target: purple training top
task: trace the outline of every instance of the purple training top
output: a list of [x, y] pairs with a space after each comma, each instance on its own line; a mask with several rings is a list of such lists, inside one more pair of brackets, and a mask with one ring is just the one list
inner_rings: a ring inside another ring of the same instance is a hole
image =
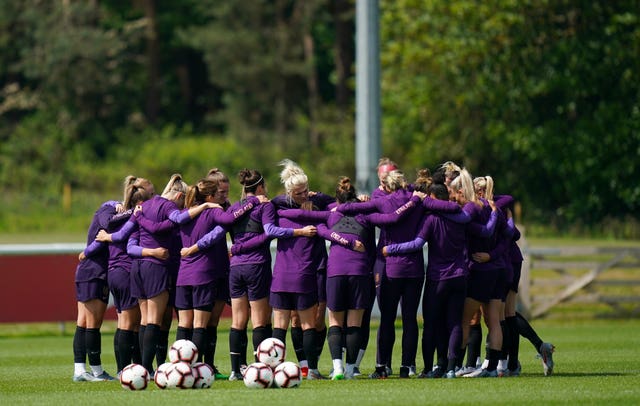
[[75, 274], [75, 282], [86, 282], [95, 279], [99, 279], [106, 280], [109, 255], [107, 244], [95, 241], [95, 238], [101, 229], [107, 230], [109, 225], [109, 221], [116, 213], [115, 207], [104, 204], [94, 213], [87, 235], [87, 246], [84, 251], [86, 258], [78, 264]]
[[224, 238], [226, 232], [222, 227], [217, 227], [216, 215], [215, 210], [204, 210], [199, 216], [189, 222], [180, 226], [180, 235], [182, 246], [188, 247], [194, 244], [203, 236], [216, 226], [218, 233], [217, 242], [223, 241], [225, 249], [222, 253], [216, 248], [219, 243], [214, 243], [212, 247], [204, 250], [200, 250], [195, 254], [181, 258], [177, 282], [176, 286], [191, 286], [207, 284], [217, 278], [225, 277], [228, 273], [228, 266], [226, 269], [217, 267], [220, 262], [216, 258], [217, 255], [222, 255], [228, 257], [226, 251], [226, 242]]
[[[150, 221], [156, 223], [160, 223], [169, 219], [169, 214], [179, 209], [177, 205], [172, 201], [157, 195], [152, 198], [142, 203], [142, 212], [141, 216]], [[140, 235], [139, 246], [146, 248], [156, 248], [163, 247], [169, 249], [175, 241], [175, 234], [171, 232], [163, 232], [153, 233], [143, 227], [139, 227]], [[163, 261], [154, 257], [144, 257], [140, 260], [153, 262], [158, 264], [169, 265], [169, 260]]]
[[[346, 216], [336, 211], [308, 211], [297, 209], [279, 210], [280, 218], [302, 219], [316, 223], [318, 235], [331, 243], [329, 251], [327, 267], [327, 277], [340, 276], [366, 276], [371, 274], [373, 263], [375, 259], [375, 237], [373, 224], [366, 219], [364, 215]], [[365, 245], [365, 253], [352, 250], [357, 239]], [[352, 232], [344, 231], [350, 228]]]

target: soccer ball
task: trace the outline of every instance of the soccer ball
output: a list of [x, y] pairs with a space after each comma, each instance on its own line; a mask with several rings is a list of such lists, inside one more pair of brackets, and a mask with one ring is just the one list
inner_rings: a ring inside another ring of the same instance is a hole
[[205, 363], [201, 362], [196, 362], [192, 367], [192, 373], [194, 377], [194, 381], [193, 388], [199, 389], [202, 388], [210, 388], [215, 378], [214, 372], [211, 366]]
[[181, 389], [188, 389], [192, 388], [194, 384], [195, 378], [192, 372], [191, 365], [185, 362], [177, 362], [167, 373], [167, 383], [166, 387], [172, 389], [176, 388]]
[[157, 367], [156, 372], [155, 370], [154, 380], [157, 386], [161, 389], [167, 389], [167, 380], [170, 372], [174, 367], [176, 365], [170, 362], [166, 362]]
[[287, 361], [282, 363], [275, 368], [274, 375], [274, 382], [277, 387], [282, 388], [290, 388], [297, 387], [301, 384], [302, 378], [301, 370], [299, 366], [293, 362]]
[[128, 365], [121, 371], [120, 376], [120, 381], [121, 385], [124, 389], [135, 390], [143, 390], [147, 388], [147, 384], [149, 380], [149, 375], [147, 370], [141, 365], [133, 363]]
[[181, 339], [174, 342], [171, 346], [169, 352], [169, 360], [173, 363], [180, 362], [184, 362], [188, 363], [192, 366], [197, 360], [198, 354], [198, 350], [196, 345], [192, 341], [184, 339]]
[[271, 368], [266, 364], [260, 362], [256, 362], [249, 365], [246, 370], [243, 379], [245, 386], [249, 388], [262, 389], [270, 387], [273, 381], [273, 372]]
[[266, 364], [272, 368], [276, 368], [280, 364], [284, 362], [286, 354], [285, 345], [282, 341], [276, 338], [267, 338], [258, 345], [256, 352], [256, 356], [258, 361]]

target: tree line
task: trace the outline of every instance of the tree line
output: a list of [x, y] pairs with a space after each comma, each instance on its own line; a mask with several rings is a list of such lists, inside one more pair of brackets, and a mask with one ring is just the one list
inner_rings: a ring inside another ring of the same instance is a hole
[[[211, 0], [54, 1], [26, 0], [0, 2], [0, 182], [6, 206], [23, 208], [36, 189], [46, 205], [58, 205], [64, 183], [72, 185], [75, 193], [114, 195], [122, 178], [130, 172], [149, 177], [159, 184], [177, 171], [193, 182], [214, 165], [232, 174], [246, 165], [259, 167], [277, 190], [277, 161], [286, 157], [296, 160], [310, 173], [312, 187], [331, 193], [338, 175], [354, 176], [355, 0], [285, 0], [267, 1]], [[380, 39], [383, 154], [398, 162], [410, 180], [416, 170], [453, 159], [476, 175], [492, 175], [498, 192], [513, 194], [522, 203], [525, 222], [551, 225], [558, 230], [612, 227], [623, 237], [635, 234], [640, 197], [640, 20], [640, 1], [463, 0], [443, 1], [381, 0], [380, 4]], [[10, 230], [6, 214], [0, 217], [0, 229]]]

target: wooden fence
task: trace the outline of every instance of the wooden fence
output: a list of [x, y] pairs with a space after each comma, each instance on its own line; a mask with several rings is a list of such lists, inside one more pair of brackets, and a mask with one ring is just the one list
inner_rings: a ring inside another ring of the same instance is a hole
[[544, 316], [556, 307], [571, 304], [577, 304], [587, 308], [605, 308], [607, 314], [614, 316], [631, 317], [640, 315], [640, 246], [615, 247], [595, 246], [563, 246], [553, 247], [528, 245], [525, 238], [519, 243], [525, 257], [519, 289], [519, 305], [523, 313], [534, 318]]

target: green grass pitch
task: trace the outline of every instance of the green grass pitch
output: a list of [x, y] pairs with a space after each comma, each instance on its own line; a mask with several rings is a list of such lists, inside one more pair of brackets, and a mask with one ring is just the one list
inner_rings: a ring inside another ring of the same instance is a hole
[[[211, 389], [191, 390], [159, 390], [152, 382], [146, 391], [132, 392], [122, 389], [119, 382], [73, 383], [72, 324], [64, 333], [40, 330], [34, 325], [0, 325], [0, 405], [71, 405], [185, 405], [189, 404], [212, 405], [358, 405], [493, 404], [640, 404], [640, 320], [592, 320], [576, 321], [538, 320], [533, 323], [542, 338], [555, 344], [557, 349], [554, 357], [556, 368], [553, 377], [543, 377], [541, 364], [528, 340], [521, 339], [521, 359], [523, 374], [518, 378], [437, 380], [407, 379], [401, 380], [394, 376], [386, 380], [371, 380], [363, 376], [351, 381], [304, 381], [300, 388], [256, 390], [246, 389], [242, 382], [215, 381]], [[224, 323], [219, 332], [216, 362], [222, 371], [229, 372], [228, 344], [228, 322]], [[115, 373], [115, 362], [113, 356], [113, 327], [107, 324], [103, 336], [103, 364], [108, 372]], [[372, 331], [370, 346], [362, 366], [363, 373], [372, 372], [375, 355], [375, 331]], [[326, 345], [320, 363], [320, 371], [327, 374], [332, 366]], [[398, 328], [394, 356], [394, 373], [399, 368], [401, 332]], [[295, 360], [294, 354], [288, 353], [287, 360]], [[421, 370], [421, 353], [416, 363]]]

